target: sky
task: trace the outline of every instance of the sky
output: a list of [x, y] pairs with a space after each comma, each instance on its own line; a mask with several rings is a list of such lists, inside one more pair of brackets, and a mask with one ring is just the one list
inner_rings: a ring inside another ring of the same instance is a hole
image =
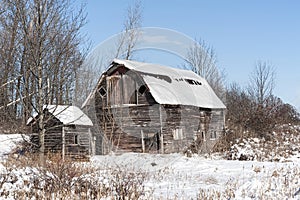
[[[167, 30], [190, 39], [201, 39], [214, 48], [218, 61], [218, 67], [225, 71], [226, 77], [226, 84], [237, 83], [242, 87], [246, 87], [249, 82], [249, 77], [254, 70], [255, 65], [259, 60], [267, 62], [274, 67], [276, 73], [274, 94], [279, 97], [286, 103], [288, 103], [300, 110], [300, 1], [292, 0], [285, 1], [257, 0], [249, 1], [227, 0], [213, 0], [209, 1], [199, 0], [167, 0], [163, 1], [155, 0], [146, 0], [141, 1], [142, 7], [142, 27], [155, 27], [157, 32]], [[81, 31], [91, 40], [92, 48], [92, 52], [100, 44], [122, 31], [127, 9], [129, 5], [133, 5], [135, 1], [131, 0], [78, 0], [79, 3], [86, 3], [87, 23]], [[175, 65], [179, 66], [182, 62], [178, 55], [173, 55], [168, 52], [151, 49], [138, 52], [138, 59], [149, 62], [153, 62], [168, 65]], [[157, 43], [161, 39], [161, 45], [166, 39], [166, 35], [155, 37]], [[170, 36], [169, 41], [174, 40]]]

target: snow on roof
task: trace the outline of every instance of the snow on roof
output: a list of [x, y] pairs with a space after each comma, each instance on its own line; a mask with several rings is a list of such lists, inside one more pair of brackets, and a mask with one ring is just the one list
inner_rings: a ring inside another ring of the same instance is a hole
[[[46, 108], [48, 111], [65, 125], [76, 125], [93, 126], [93, 124], [92, 122], [87, 115], [82, 112], [79, 108], [75, 106], [63, 105], [44, 105], [43, 107], [44, 111]], [[27, 124], [31, 123], [33, 119], [34, 118], [39, 114], [35, 113], [32, 117], [28, 119]]]
[[149, 88], [152, 95], [156, 101], [160, 104], [187, 105], [189, 105], [206, 108], [218, 108], [222, 109], [227, 108], [217, 96], [209, 85], [207, 81], [203, 78], [191, 71], [163, 66], [161, 65], [125, 60], [114, 59], [113, 63], [124, 65], [126, 67], [131, 70], [134, 70], [140, 73]]

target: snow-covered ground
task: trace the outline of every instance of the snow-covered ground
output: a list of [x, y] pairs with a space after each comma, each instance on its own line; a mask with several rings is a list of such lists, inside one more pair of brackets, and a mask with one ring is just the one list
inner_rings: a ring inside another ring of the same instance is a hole
[[3, 156], [7, 155], [9, 153], [15, 148], [17, 144], [23, 140], [23, 139], [22, 135], [18, 134], [0, 134], [0, 158], [3, 159]]
[[[96, 173], [98, 180], [103, 180], [109, 185], [109, 174], [112, 169], [119, 169], [122, 173], [141, 172], [146, 174], [142, 183], [146, 192], [143, 199], [204, 199], [210, 197], [213, 199], [300, 199], [300, 194], [298, 195], [300, 187], [300, 160], [297, 155], [290, 159], [290, 162], [267, 162], [249, 161], [227, 160], [223, 159], [221, 155], [214, 155], [203, 156], [195, 155], [191, 157], [187, 157], [181, 154], [170, 154], [166, 155], [156, 154], [148, 154], [126, 153], [121, 155], [114, 155], [96, 156], [92, 157], [90, 163], [82, 163], [86, 167], [91, 166], [96, 168], [99, 173]], [[40, 173], [35, 169], [25, 167], [9, 172], [16, 174], [17, 182], [5, 182], [0, 189], [0, 193], [4, 190], [14, 190], [22, 188], [30, 189], [25, 184], [32, 180], [30, 173]], [[4, 155], [10, 152], [15, 146], [17, 141], [23, 138], [17, 135], [0, 135], [0, 156], [3, 162]], [[6, 171], [4, 166], [0, 166], [0, 184], [2, 180], [1, 174]], [[14, 199], [11, 195], [6, 199]]]
[[120, 167], [129, 170], [150, 172], [149, 180], [145, 182], [146, 188], [153, 191], [153, 199], [171, 199], [175, 198], [184, 199], [193, 199], [200, 198], [201, 191], [211, 195], [213, 197], [217, 198], [219, 192], [223, 199], [232, 195], [230, 199], [300, 199], [300, 196], [294, 195], [300, 187], [300, 162], [297, 161], [284, 163], [272, 162], [268, 162], [225, 160], [217, 156], [211, 156], [207, 158], [196, 155], [190, 158], [184, 156], [180, 154], [158, 155], [128, 153], [120, 155], [95, 156], [92, 160], [92, 165], [108, 168]]

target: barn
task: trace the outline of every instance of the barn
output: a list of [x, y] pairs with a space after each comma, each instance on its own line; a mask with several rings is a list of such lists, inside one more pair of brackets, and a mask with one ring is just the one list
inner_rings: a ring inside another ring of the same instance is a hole
[[110, 66], [101, 76], [95, 88], [84, 103], [83, 108], [89, 116], [94, 122], [94, 128], [93, 133], [96, 139], [96, 154], [105, 154], [111, 151], [118, 152], [137, 152], [164, 153], [181, 152], [193, 145], [197, 145], [200, 152], [209, 152], [222, 134], [224, 130], [225, 112], [226, 107], [217, 96], [209, 85], [206, 80], [191, 71], [154, 64], [125, 60], [114, 59]]
[[[62, 153], [62, 156], [69, 156], [76, 159], [87, 159], [93, 152], [94, 147], [90, 129], [93, 125], [92, 121], [79, 108], [75, 106], [63, 105], [46, 105], [42, 107], [44, 111], [45, 143], [45, 153], [51, 152], [52, 153]], [[29, 118], [26, 124], [31, 127], [31, 142], [37, 146], [39, 146], [38, 123], [39, 114], [34, 114], [33, 117]]]

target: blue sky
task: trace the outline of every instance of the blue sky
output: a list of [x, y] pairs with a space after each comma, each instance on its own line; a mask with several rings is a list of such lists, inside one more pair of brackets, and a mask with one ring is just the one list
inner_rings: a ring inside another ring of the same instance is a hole
[[[249, 77], [254, 68], [256, 61], [260, 60], [267, 61], [273, 65], [276, 70], [276, 85], [274, 94], [279, 97], [285, 102], [289, 103], [295, 106], [300, 110], [300, 7], [300, 1], [272, 1], [268, 0], [264, 1], [256, 0], [252, 1], [224, 0], [215, 1], [189, 0], [190, 1], [168, 0], [163, 1], [155, 0], [146, 0], [142, 2], [143, 12], [142, 27], [157, 27], [174, 30], [191, 38], [200, 38], [214, 47], [218, 58], [218, 66], [225, 70], [227, 83], [236, 82], [242, 86], [246, 86], [249, 81]], [[81, 30], [91, 38], [93, 48], [108, 38], [122, 31], [124, 19], [126, 15], [126, 8], [135, 2], [131, 0], [104, 0], [100, 1], [82, 0], [78, 1], [86, 4], [86, 10], [88, 14], [87, 25]], [[167, 64], [171, 60], [175, 61], [174, 56], [155, 51], [147, 51], [144, 59], [148, 62], [147, 57], [151, 54], [161, 58], [156, 61], [153, 55], [154, 62], [167, 62], [162, 64]]]

